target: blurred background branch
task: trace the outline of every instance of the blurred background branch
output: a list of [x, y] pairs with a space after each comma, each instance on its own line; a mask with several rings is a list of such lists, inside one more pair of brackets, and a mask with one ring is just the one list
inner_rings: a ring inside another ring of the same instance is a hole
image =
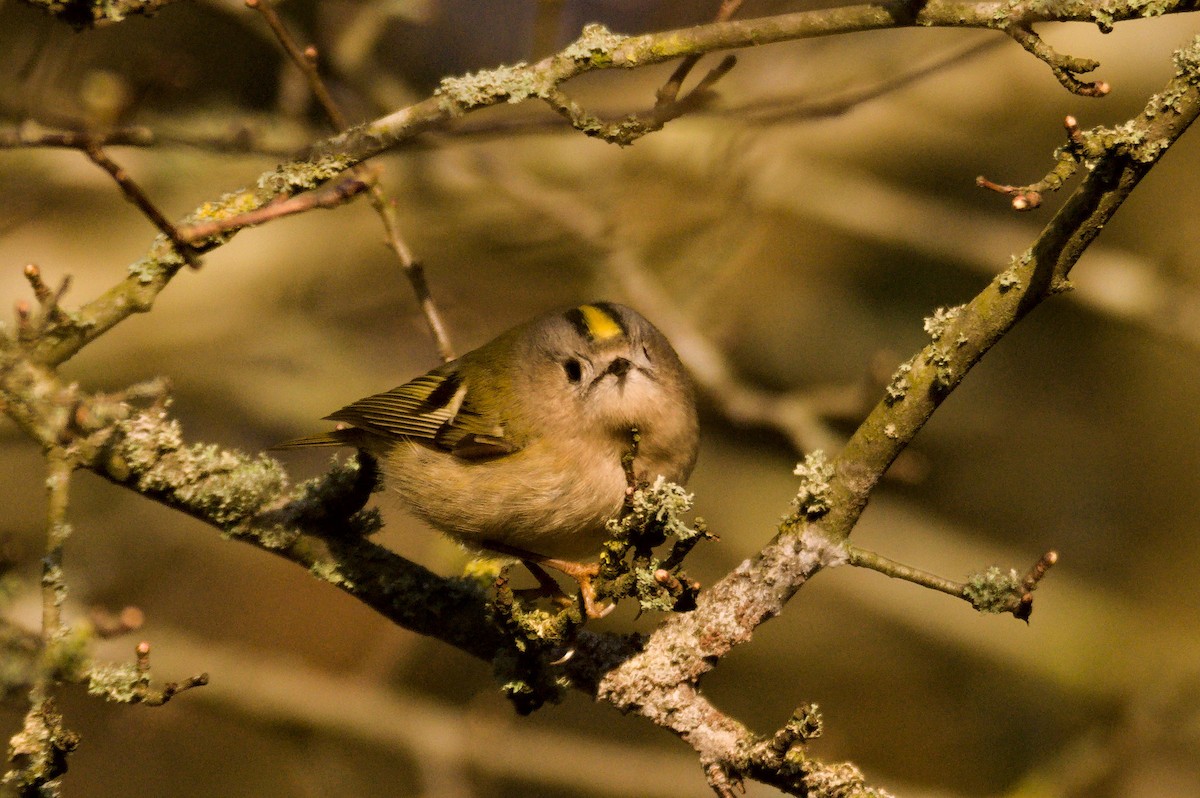
[[[413, 140], [388, 183], [414, 235], [414, 248], [428, 254], [434, 279], [446, 285], [444, 309], [452, 328], [466, 341], [488, 336], [533, 309], [608, 295], [632, 301], [665, 326], [706, 386], [712, 413], [705, 459], [714, 470], [697, 474], [697, 492], [706, 486], [723, 498], [704, 513], [716, 514], [729, 549], [711, 564], [709, 583], [756, 549], [794, 487], [778, 461], [794, 458], [788, 447], [837, 449], [886, 384], [891, 363], [880, 370], [881, 352], [921, 345], [914, 319], [977, 291], [980, 280], [969, 275], [973, 267], [991, 276], [1003, 268], [1006, 255], [1022, 248], [1036, 233], [1024, 224], [980, 210], [985, 205], [957, 193], [952, 181], [979, 172], [1004, 176], [1038, 173], [1054, 138], [1038, 138], [1053, 127], [1029, 110], [1056, 102], [1030, 88], [1030, 82], [995, 80], [997, 60], [1016, 48], [986, 48], [963, 61], [947, 43], [945, 59], [892, 38], [893, 51], [870, 46], [843, 60], [862, 71], [845, 78], [825, 59], [830, 74], [807, 71], [808, 56], [834, 51], [817, 49], [793, 62], [776, 51], [751, 51], [717, 85], [733, 102], [704, 91], [687, 114], [623, 154], [545, 135], [563, 124], [549, 116], [481, 110], [478, 120], [458, 121]], [[1113, 648], [1104, 633], [1128, 629], [1119, 619], [1137, 617], [1144, 598], [1131, 574], [1153, 562], [1156, 589], [1168, 596], [1155, 605], [1181, 614], [1162, 628], [1155, 665], [1179, 681], [1198, 660], [1189, 641], [1188, 598], [1172, 594], [1171, 571], [1190, 562], [1188, 545], [1174, 545], [1169, 562], [1154, 559], [1153, 538], [1168, 539], [1189, 514], [1187, 492], [1172, 488], [1172, 509], [1149, 515], [1133, 509], [1167, 479], [1169, 462], [1185, 467], [1186, 457], [1162, 456], [1160, 472], [1141, 467], [1141, 455], [1113, 445], [1107, 458], [1100, 442], [1141, 417], [1166, 423], [1171, 413], [1147, 413], [1134, 397], [1163, 397], [1151, 386], [1151, 374], [1175, 375], [1184, 367], [1169, 345], [1156, 355], [1171, 364], [1166, 370], [1142, 366], [1141, 381], [1129, 379], [1125, 405], [1090, 412], [1108, 436], [1097, 439], [1096, 449], [1074, 451], [1048, 442], [1079, 429], [1073, 415], [1047, 417], [1054, 438], [1035, 414], [1021, 413], [1021, 423], [980, 426], [949, 404], [949, 421], [922, 434], [922, 455], [903, 481], [913, 493], [891, 498], [915, 501], [932, 514], [898, 536], [892, 528], [908, 508], [874, 498], [871, 506], [890, 508], [873, 524], [869, 514], [855, 534], [869, 539], [875, 526], [889, 530], [871, 547], [951, 577], [957, 572], [935, 562], [951, 551], [966, 556], [962, 574], [986, 561], [1021, 562], [1029, 555], [978, 551], [978, 537], [992, 535], [1022, 550], [1062, 540], [1073, 572], [1056, 573], [1089, 601], [1064, 603], [1082, 613], [1082, 606], [1104, 607], [1100, 622], [1055, 624], [1054, 611], [1038, 610], [1049, 636], [1015, 637], [1011, 629], [988, 634], [977, 618], [955, 624], [942, 606], [898, 601], [902, 586], [879, 592], [838, 575], [820, 581], [830, 585], [825, 601], [850, 602], [868, 626], [912, 632], [880, 641], [884, 651], [915, 669], [917, 659], [975, 662], [975, 669], [957, 668], [959, 682], [933, 677], [935, 687], [914, 702], [931, 709], [946, 700], [986, 719], [987, 696], [1002, 695], [1011, 673], [1034, 674], [1019, 700], [1006, 697], [1004, 705], [1029, 707], [1010, 722], [991, 716], [991, 729], [953, 735], [956, 740], [998, 737], [1010, 743], [990, 745], [1008, 758], [932, 773], [889, 757], [880, 724], [878, 751], [871, 740], [838, 739], [858, 725], [852, 717], [832, 724], [822, 745], [834, 756], [852, 756], [887, 776], [887, 783], [924, 792], [1001, 793], [994, 785], [1043, 790], [1045, 794], [1133, 794], [1122, 788], [1148, 769], [1167, 776], [1150, 782], [1187, 796], [1190, 773], [1184, 762], [1153, 753], [1155, 745], [1133, 745], [1121, 766], [1097, 768], [1093, 752], [1116, 737], [1106, 731], [1117, 706], [1141, 707], [1148, 700], [1131, 686], [1145, 667], [1134, 656], [1113, 670], [1088, 653]], [[158, 297], [180, 264], [165, 237], [100, 304], [45, 313], [47, 338], [35, 314], [18, 309], [18, 337], [36, 349], [37, 361], [57, 364], [93, 340], [88, 357], [70, 364], [70, 379], [87, 385], [127, 384], [144, 378], [149, 369], [176, 373], [178, 411], [196, 421], [202, 438], [221, 439], [230, 433], [231, 407], [246, 427], [232, 433], [251, 450], [287, 436], [303, 420], [335, 403], [428, 368], [429, 340], [415, 333], [396, 339], [420, 318], [402, 310], [398, 321], [395, 308], [412, 305], [385, 271], [371, 271], [374, 260], [357, 243], [377, 240], [347, 209], [337, 213], [344, 235], [308, 236], [290, 221], [240, 236], [235, 255], [210, 248], [205, 261], [222, 269], [215, 280], [208, 269], [187, 290]], [[235, 110], [195, 116], [198, 124], [181, 124], [179, 137], [216, 150], [248, 153], [242, 162], [207, 160], [203, 152], [165, 152], [140, 146], [173, 136], [155, 121], [182, 119], [179, 109], [203, 107], [212, 97], [195, 82], [181, 90], [102, 54], [114, 45], [97, 38], [85, 46], [64, 47], [49, 29], [10, 48], [0, 69], [17, 68], [17, 78], [0, 91], [0, 106], [12, 124], [8, 143], [77, 146], [81, 132], [104, 145], [139, 144], [117, 157], [173, 218], [172, 207], [196, 207], [196, 197], [217, 194], [267, 167], [255, 153], [288, 151], [315, 138], [303, 81], [292, 66], [234, 69], [232, 74], [276, 76], [248, 84], [260, 96]], [[413, 100], [426, 95], [440, 76], [535, 58], [573, 40], [582, 23], [573, 2], [538, 5], [537, 15], [509, 7], [489, 24], [449, 25], [447, 31], [465, 43], [464, 30], [475, 27], [510, 49], [485, 49], [476, 61], [449, 63], [388, 39], [387, 30], [406, 27], [425, 36], [454, 17], [453, 3], [405, 3], [382, 12], [374, 6], [344, 15], [341, 7], [286, 8], [305, 37], [329, 54], [330, 91], [349, 106], [351, 119], [377, 116], [380, 108], [408, 107], [384, 126], [391, 134], [408, 135], [424, 125], [446, 125], [440, 110]], [[1192, 284], [1186, 226], [1177, 225], [1154, 243], [1122, 231], [1119, 221], [1105, 260], [1091, 249], [1088, 275], [1074, 280], [1085, 311], [1136, 322], [1129, 334], [1164, 332], [1192, 340], [1189, 308]], [[87, 178], [50, 154], [16, 151], [18, 167], [1, 187], [24, 202], [0, 209], [0, 249], [21, 264], [34, 257], [56, 274], [76, 274], [76, 291], [95, 297], [113, 282], [100, 264], [124, 260], [139, 248], [136, 235], [123, 239], [123, 251], [98, 258], [90, 245], [74, 255], [60, 235], [28, 240], [24, 231], [51, 232], [65, 215], [81, 242], [113, 237], [120, 214], [97, 217], [97, 227], [78, 227], [76, 208], [48, 198], [34, 188], [39, 168], [79, 195], [111, 206], [112, 189], [93, 191]], [[856, 665], [838, 660], [848, 634], [844, 620], [832, 622], [828, 644], [821, 644], [823, 593], [807, 589], [805, 606], [778, 622], [806, 641], [802, 695], [780, 683], [761, 707], [748, 709], [754, 728], [780, 728], [782, 709], [825, 697], [836, 708], [852, 707]], [[442, 649], [414, 655], [421, 644], [370, 623], [346, 624], [336, 613], [318, 635], [298, 633], [290, 643], [332, 662], [350, 655], [380, 662], [369, 678], [427, 683], [431, 658], [440, 666], [433, 670], [445, 676], [454, 661]], [[757, 637], [755, 661], [732, 658], [704, 683], [717, 704], [740, 708], [758, 700], [734, 686], [792, 671], [797, 651], [772, 644], [774, 624]], [[231, 217], [335, 178], [345, 166], [330, 159], [264, 172], [265, 185], [228, 196], [201, 214]], [[668, 72], [623, 76], [617, 92], [585, 75], [571, 93], [589, 118], [621, 118], [589, 109], [629, 107], [632, 90], [652, 94], [672, 82]], [[255, 600], [218, 608], [213, 586], [174, 581], [155, 611], [194, 615], [188, 625], [254, 611]], [[87, 557], [122, 561], [99, 544], [144, 509], [108, 510], [98, 521], [87, 521], [89, 507], [110, 507], [112, 490], [81, 479], [78, 523], [103, 525], [103, 535], [71, 538]], [[426, 783], [426, 794], [494, 793], [501, 782], [521, 795], [521, 776], [478, 765], [451, 764]], [[1020, 375], [1041, 373], [1026, 336], [1011, 364], [1002, 351], [992, 393], [962, 388], [981, 413], [998, 412], [1004, 397], [1024, 395]], [[794, 35], [798, 31], [825, 33], [840, 26], [891, 27], [873, 8], [789, 13], [777, 18]], [[1039, 413], [1092, 410], [1087, 403], [1097, 394], [1075, 370], [1051, 380], [1062, 406], [1040, 395], [1031, 404]], [[292, 605], [303, 608], [303, 626], [324, 612], [321, 593], [282, 604], [267, 602], [249, 637], [276, 636]], [[148, 568], [139, 584], [118, 584], [123, 562], [107, 577], [80, 565], [78, 591], [114, 595], [161, 583], [164, 568]], [[1052, 26], [1039, 30], [1038, 51], [1072, 76], [1085, 61], [1057, 55], [1058, 51], [1093, 52], [1099, 43], [1067, 38]], [[663, 29], [702, 21], [676, 9], [656, 18], [647, 7], [623, 17], [614, 9], [608, 27], [616, 30]], [[164, 302], [166, 307], [197, 307], [185, 324], [157, 325], [151, 336], [119, 321]], [[416, 532], [411, 537], [397, 531], [403, 522], [389, 523], [387, 545], [443, 563], [459, 558]], [[1134, 114], [1144, 94], [1120, 99], [1125, 73], [1106, 56], [1113, 124]], [[78, 392], [68, 381], [58, 382], [52, 405], [70, 423], [97, 430], [96, 420], [78, 416]], [[763, 31], [765, 16], [721, 31], [710, 26], [695, 29], [704, 48]], [[286, 120], [291, 144], [273, 144], [232, 118]], [[1113, 332], [1064, 336], [1040, 329], [1053, 348], [1116, 341]], [[319, 749], [321, 761], [365, 764], [369, 754], [332, 742]], [[1136, 10], [1118, 11], [1112, 19], [1081, 4], [1067, 4], [1063, 18], [1095, 20], [1102, 28]], [[928, 160], [910, 155], [940, 147], [964, 146], [938, 173], [925, 173]], [[1170, 218], [1172, 203], [1150, 202], [1153, 213], [1133, 207], [1121, 212], [1144, 226]], [[1030, 15], [1006, 21], [994, 17], [994, 8], [964, 22], [1002, 28], [1004, 23], [1032, 36]], [[771, 127], [737, 124], [738, 114], [762, 104], [788, 110], [770, 116]], [[923, 536], [941, 512], [970, 528], [964, 535]], [[1062, 750], [1070, 777], [1048, 777], [1054, 765], [1039, 761], [1036, 750]], [[1178, 432], [1140, 437], [1158, 452], [1194, 440]], [[142, 20], [96, 32], [130, 37], [107, 42], [138, 41], [129, 24], [166, 25], [167, 8], [159, 20]], [[931, 5], [898, 24], [925, 24], [958, 4]], [[1024, 133], [994, 129], [993, 121], [1002, 107], [1022, 121]], [[384, 67], [386, 59], [425, 58], [427, 74]], [[370, 794], [378, 778], [355, 784], [346, 774], [332, 792]], [[356, 628], [392, 641], [380, 649], [350, 643]], [[16, 403], [5, 408], [36, 434], [67, 429], [58, 421], [34, 429]], [[254, 47], [242, 46], [235, 37], [229, 57], [263, 51], [260, 33], [247, 33]], [[620, 789], [561, 782], [555, 788], [571, 795]], [[189, 557], [190, 571], [224, 563], [229, 554]], [[1027, 477], [1024, 470], [1080, 474], [1068, 488], [1061, 479]], [[593, 722], [587, 712], [557, 716], [560, 729]], [[1004, 728], [1019, 728], [1022, 740], [1057, 740], [1018, 750]], [[269, 573], [261, 560], [250, 560], [249, 581], [257, 586]], [[538, 28], [526, 51], [505, 34]], [[923, 722], [920, 733], [903, 735], [945, 750]], [[772, 433], [734, 432], [723, 423], [765, 425]], [[1147, 482], [1135, 490], [1109, 474], [1140, 474]], [[1129, 534], [1132, 519], [1154, 519], [1155, 530]], [[835, 112], [798, 137], [790, 126]], [[1171, 384], [1180, 407], [1191, 406], [1175, 378], [1152, 383]], [[280, 572], [280, 597], [303, 589]], [[177, 26], [218, 24], [202, 12]], [[750, 5], [740, 11], [744, 17], [784, 10]], [[812, 83], [815, 100], [795, 99], [800, 85]], [[215, 775], [245, 789], [247, 782], [232, 771]], [[643, 35], [624, 40], [621, 53], [650, 40]], [[929, 542], [920, 552], [898, 552], [915, 539]], [[1046, 714], [1040, 696], [1052, 695], [1058, 712]], [[959, 70], [985, 64], [970, 79], [960, 80]], [[171, 546], [203, 545], [186, 533]], [[1119, 594], [1096, 601], [1101, 583]], [[1019, 465], [1019, 478], [1005, 483], [1005, 469]], [[21, 120], [34, 118], [61, 128], [48, 130]], [[282, 279], [267, 264], [289, 263]], [[22, 507], [19, 478], [10, 506]], [[155, 524], [172, 529], [179, 521], [156, 517]], [[1111, 541], [1139, 540], [1139, 552]], [[980, 679], [967, 685], [962, 674], [978, 670]], [[479, 701], [493, 692], [486, 685], [474, 689]], [[88, 768], [86, 748], [71, 760]], [[353, 136], [334, 141], [376, 146]], [[902, 682], [910, 697], [921, 680]], [[146, 546], [145, 535], [130, 537], [130, 545]], [[178, 98], [174, 108], [160, 104], [164, 95]], [[740, 484], [756, 486], [739, 502]], [[1162, 83], [1161, 77], [1144, 82], [1150, 92]], [[972, 488], [967, 474], [987, 475]], [[42, 439], [45, 445], [61, 445], [55, 434]], [[170, 50], [158, 40], [147, 53]], [[604, 57], [591, 40], [590, 58]], [[1053, 490], [1054, 503], [1046, 503], [1043, 490]], [[1046, 311], [1062, 325], [1062, 311]]]

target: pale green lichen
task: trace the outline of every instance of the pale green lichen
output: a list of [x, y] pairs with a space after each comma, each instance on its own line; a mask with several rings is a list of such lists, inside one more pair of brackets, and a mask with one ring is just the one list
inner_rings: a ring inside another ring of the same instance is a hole
[[120, 434], [112, 455], [124, 466], [117, 470], [127, 474], [140, 492], [165, 498], [167, 502], [225, 530], [258, 512], [265, 503], [276, 498], [287, 485], [286, 475], [276, 461], [264, 456], [252, 457], [238, 452], [204, 444], [184, 445], [178, 423], [166, 416], [165, 410], [155, 409], [131, 417], [119, 426]]
[[1017, 267], [1014, 265], [998, 276], [997, 283], [998, 290], [1003, 293], [1021, 286], [1021, 281], [1017, 274]]
[[226, 193], [214, 201], [205, 201], [186, 218], [186, 222], [194, 224], [198, 222], [217, 221], [240, 215], [258, 208], [261, 204], [255, 193], [243, 189]]
[[777, 739], [786, 740], [792, 745], [806, 743], [823, 735], [823, 718], [817, 704], [811, 703], [796, 709], [787, 723], [776, 735]]
[[545, 74], [529, 67], [524, 61], [510, 66], [505, 65], [489, 70], [483, 70], [468, 75], [443, 78], [435, 92], [443, 110], [457, 116], [474, 108], [485, 106], [502, 99], [510, 103], [518, 103], [532, 97], [544, 97], [554, 86], [554, 81]]
[[955, 372], [953, 366], [953, 361], [949, 351], [945, 346], [932, 346], [926, 361], [935, 367], [935, 386], [940, 389], [945, 390], [953, 386], [955, 379]]
[[579, 38], [562, 51], [562, 56], [577, 62], [585, 62], [597, 66], [604, 66], [612, 62], [612, 51], [621, 45], [628, 37], [614, 33], [602, 24], [591, 23], [584, 26]]
[[911, 383], [908, 377], [912, 370], [912, 362], [905, 362], [898, 367], [885, 390], [885, 402], [890, 406], [904, 399], [911, 388]]
[[88, 675], [87, 690], [90, 695], [101, 697], [110, 702], [131, 704], [141, 701], [149, 684], [148, 676], [141, 671], [134, 664], [109, 663], [92, 666]]
[[952, 307], [940, 307], [936, 309], [933, 315], [924, 319], [924, 329], [934, 342], [940, 341], [951, 324], [960, 315], [963, 305]]
[[797, 517], [816, 518], [828, 512], [831, 507], [832, 488], [831, 481], [834, 475], [834, 468], [827, 460], [825, 453], [820, 449], [806, 455], [804, 461], [796, 465], [793, 473], [802, 479], [796, 496], [792, 501]]
[[502, 692], [512, 703], [519, 714], [527, 715], [547, 703], [558, 704], [572, 684], [562, 669], [545, 668], [540, 658], [528, 656], [518, 651], [507, 650], [493, 659], [493, 677], [500, 685]]
[[681, 486], [667, 480], [660, 474], [652, 485], [635, 490], [630, 499], [630, 513], [619, 520], [615, 519], [608, 522], [608, 532], [615, 535], [619, 524], [631, 524], [640, 528], [652, 523], [660, 527], [666, 535], [673, 536], [684, 541], [701, 533], [680, 519], [681, 516], [692, 509], [694, 497]]
[[1005, 572], [993, 565], [985, 571], [971, 574], [968, 578], [963, 590], [965, 598], [980, 612], [998, 613], [1011, 611], [1014, 604], [1024, 593], [1020, 577], [1014, 569]]
[[355, 586], [353, 581], [343, 573], [337, 563], [332, 561], [320, 561], [312, 563], [308, 570], [316, 578], [347, 590], [352, 590]]
[[[313, 189], [345, 172], [354, 165], [347, 156], [340, 154], [326, 154], [313, 161], [297, 161], [280, 166], [276, 171], [262, 175], [257, 182], [258, 188], [270, 194], [290, 194]], [[247, 210], [253, 209], [262, 201], [254, 198]]]
[[1187, 45], [1175, 51], [1173, 58], [1176, 76], [1185, 78], [1193, 84], [1200, 82], [1200, 34]]
[[89, 625], [83, 624], [63, 629], [52, 635], [43, 652], [42, 659], [42, 667], [62, 680], [77, 681], [90, 665], [92, 644], [95, 638]]
[[852, 763], [845, 762], [840, 764], [814, 766], [810, 763], [810, 770], [802, 780], [806, 790], [805, 794], [813, 798], [890, 798], [894, 798], [891, 794], [881, 789], [866, 786], [864, 777], [860, 770]]
[[[606, 525], [609, 538], [601, 548], [598, 590], [602, 595], [615, 599], [636, 598], [641, 609], [666, 612], [691, 610], [699, 585], [687, 578], [681, 567], [684, 558], [700, 540], [710, 538], [702, 519], [697, 518], [693, 524], [686, 523], [681, 516], [691, 510], [693, 497], [680, 486], [659, 475], [653, 484], [639, 484], [628, 498], [624, 512]], [[670, 541], [672, 546], [665, 558], [656, 553], [655, 549]]]

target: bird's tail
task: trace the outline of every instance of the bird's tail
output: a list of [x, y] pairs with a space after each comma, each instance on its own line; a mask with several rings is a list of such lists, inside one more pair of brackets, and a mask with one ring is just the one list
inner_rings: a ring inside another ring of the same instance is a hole
[[354, 434], [357, 430], [347, 429], [336, 429], [332, 431], [296, 438], [276, 444], [270, 447], [271, 450], [280, 450], [316, 447], [351, 446], [356, 446], [358, 436]]

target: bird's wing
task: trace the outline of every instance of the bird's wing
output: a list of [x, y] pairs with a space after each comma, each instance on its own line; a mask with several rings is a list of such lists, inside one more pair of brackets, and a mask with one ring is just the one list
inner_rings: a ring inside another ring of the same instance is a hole
[[511, 453], [519, 447], [505, 436], [504, 427], [500, 420], [480, 411], [476, 403], [472, 401], [468, 387], [455, 370], [438, 369], [391, 390], [359, 400], [326, 417], [330, 420], [343, 422], [380, 436], [407, 438], [454, 454], [465, 459], [480, 459]]

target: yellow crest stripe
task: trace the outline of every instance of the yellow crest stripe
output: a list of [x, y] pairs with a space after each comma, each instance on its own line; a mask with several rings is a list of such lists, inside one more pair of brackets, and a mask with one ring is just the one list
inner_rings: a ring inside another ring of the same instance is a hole
[[625, 330], [619, 319], [614, 316], [611, 312], [602, 307], [595, 305], [582, 305], [577, 309], [581, 314], [589, 336], [592, 340], [601, 341], [625, 335]]

